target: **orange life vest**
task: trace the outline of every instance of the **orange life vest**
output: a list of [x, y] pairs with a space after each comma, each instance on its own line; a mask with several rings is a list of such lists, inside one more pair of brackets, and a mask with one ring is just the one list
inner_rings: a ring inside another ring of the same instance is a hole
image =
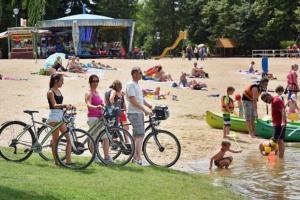
[[233, 99], [228, 96], [229, 100], [229, 104], [228, 105], [224, 102], [226, 96], [222, 96], [221, 103], [222, 107], [222, 111], [223, 111], [227, 112], [226, 107], [226, 105], [228, 106], [230, 111], [233, 111], [234, 109], [234, 103]]
[[257, 87], [258, 89], [259, 95], [261, 93], [261, 89], [260, 89], [259, 85], [255, 84], [248, 86], [244, 91], [243, 95], [247, 97], [248, 99], [252, 101], [253, 99], [253, 95], [252, 88]]

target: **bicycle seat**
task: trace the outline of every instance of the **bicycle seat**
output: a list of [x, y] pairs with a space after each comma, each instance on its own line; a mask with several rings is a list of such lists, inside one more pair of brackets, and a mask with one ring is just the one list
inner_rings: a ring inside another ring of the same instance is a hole
[[22, 112], [32, 115], [34, 113], [40, 113], [37, 111], [29, 110], [25, 110]]

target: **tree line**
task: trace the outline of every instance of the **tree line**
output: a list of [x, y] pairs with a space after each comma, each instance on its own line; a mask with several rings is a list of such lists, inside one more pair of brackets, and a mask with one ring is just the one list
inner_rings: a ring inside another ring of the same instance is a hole
[[[139, 47], [143, 47], [147, 52], [154, 54], [166, 47], [171, 45], [175, 40], [180, 30], [188, 30], [188, 39], [176, 50], [180, 52], [183, 47], [188, 44], [194, 44], [205, 43], [209, 45], [213, 48], [215, 44], [216, 39], [223, 37], [231, 38], [237, 43], [240, 54], [247, 54], [253, 49], [285, 48], [288, 45], [295, 42], [299, 33], [300, 27], [300, 0], [112, 0], [4, 0], [0, 0], [0, 30], [5, 31], [7, 27], [11, 27], [15, 26], [15, 18], [13, 18], [13, 8], [18, 7], [20, 11], [18, 18], [22, 17], [28, 20], [29, 25], [33, 26], [37, 21], [50, 19], [54, 19], [70, 15], [82, 13], [82, 4], [87, 4], [87, 9], [92, 14], [97, 14], [115, 18], [132, 19], [136, 21], [136, 25], [134, 45]], [[156, 33], [159, 32], [159, 41]]]

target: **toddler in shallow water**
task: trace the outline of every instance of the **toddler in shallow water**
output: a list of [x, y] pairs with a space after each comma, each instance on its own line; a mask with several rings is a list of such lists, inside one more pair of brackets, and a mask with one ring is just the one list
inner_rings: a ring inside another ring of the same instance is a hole
[[209, 169], [213, 169], [212, 168], [213, 161], [218, 168], [225, 168], [227, 169], [231, 163], [233, 159], [233, 157], [232, 156], [224, 157], [226, 152], [228, 151], [234, 153], [240, 153], [243, 151], [241, 150], [237, 151], [233, 150], [230, 149], [231, 143], [228, 141], [224, 141], [221, 143], [221, 147], [220, 151], [211, 158], [210, 163]]

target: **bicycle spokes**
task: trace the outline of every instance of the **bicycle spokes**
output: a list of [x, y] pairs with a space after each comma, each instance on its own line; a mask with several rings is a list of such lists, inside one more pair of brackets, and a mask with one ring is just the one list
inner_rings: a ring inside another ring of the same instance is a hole
[[143, 150], [145, 157], [150, 164], [167, 167], [169, 167], [176, 163], [180, 155], [181, 150], [179, 142], [176, 137], [172, 134], [166, 131], [163, 131], [159, 130], [155, 133], [150, 133], [145, 139], [143, 146]]
[[26, 159], [31, 155], [32, 151], [31, 147], [33, 143], [34, 139], [33, 138], [33, 134], [29, 128], [28, 130], [26, 124], [22, 122], [14, 121], [15, 122], [10, 122], [6, 124], [1, 128], [0, 139], [0, 152], [2, 157], [7, 160], [14, 161], [22, 161]]
[[81, 169], [86, 167], [93, 161], [95, 153], [94, 152], [94, 142], [91, 136], [85, 132], [81, 130], [77, 129], [75, 129], [70, 133], [65, 133], [60, 136], [58, 141], [56, 151], [57, 149], [57, 158], [61, 164], [67, 167], [77, 169]]
[[120, 128], [114, 127], [112, 127], [108, 129], [108, 135], [105, 131], [101, 133], [98, 137], [96, 141], [97, 150], [97, 154], [100, 160], [105, 164], [115, 165], [120, 166], [127, 164], [131, 159], [133, 155], [134, 151], [134, 142], [132, 136], [125, 130]]

